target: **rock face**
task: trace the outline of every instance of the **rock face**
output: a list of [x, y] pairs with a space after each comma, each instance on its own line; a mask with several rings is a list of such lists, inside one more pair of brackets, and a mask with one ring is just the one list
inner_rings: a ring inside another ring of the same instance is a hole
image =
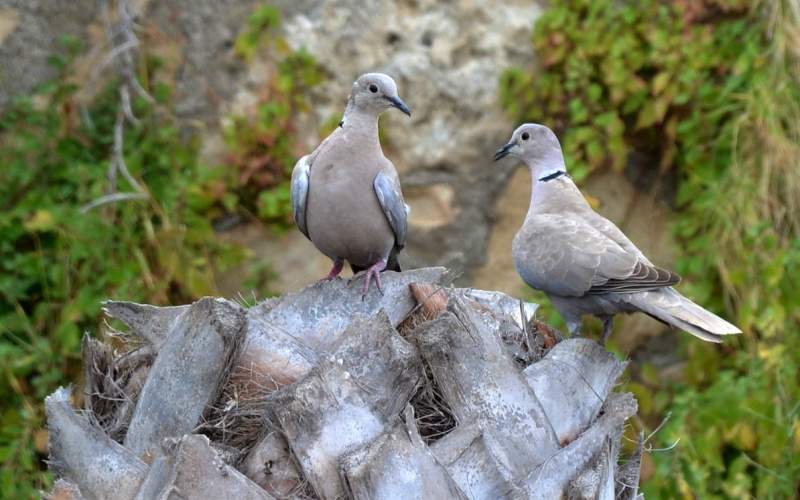
[[246, 24], [246, 19], [259, 2], [255, 0], [171, 0], [167, 2], [146, 0], [140, 9], [142, 20], [153, 24], [157, 31], [152, 41], [176, 48], [179, 52], [175, 70], [176, 114], [187, 121], [194, 120], [214, 125], [227, 102], [231, 100], [246, 71], [242, 64], [234, 56], [232, 48], [239, 30]]
[[[231, 98], [244, 71], [241, 63], [236, 61], [232, 49], [235, 38], [258, 0], [172, 0], [165, 2], [146, 0], [128, 0], [134, 13], [141, 41], [165, 60], [167, 70], [173, 73], [176, 89], [176, 114], [186, 120], [200, 120], [209, 124], [216, 121], [224, 103]], [[47, 0], [0, 0], [0, 110], [15, 96], [27, 93], [37, 85], [54, 77], [56, 71], [48, 64], [48, 58], [59, 51], [59, 39], [67, 35], [81, 40], [88, 50], [84, 58], [92, 61], [78, 61], [78, 80], [84, 80], [82, 66], [92, 66], [85, 71], [94, 71], [108, 50], [102, 0], [86, 0], [55, 1]], [[115, 17], [115, 2], [109, 1], [111, 19]]]
[[[401, 94], [412, 108], [412, 119], [391, 111], [382, 118], [385, 152], [399, 169], [407, 201], [412, 206], [408, 244], [401, 258], [403, 266], [446, 265], [460, 275], [457, 282], [519, 294], [527, 290], [513, 270], [509, 244], [527, 209], [530, 184], [527, 172], [510, 162], [493, 163], [490, 156], [515, 126], [497, 105], [498, 74], [509, 66], [528, 64], [534, 56], [530, 39], [532, 27], [542, 8], [536, 2], [512, 1], [497, 5], [469, 0], [414, 0], [357, 2], [353, 0], [280, 0], [273, 2], [282, 12], [284, 36], [292, 48], [308, 50], [324, 68], [327, 80], [312, 94], [313, 114], [306, 119], [303, 141], [309, 150], [319, 142], [319, 125], [340, 115], [353, 80], [365, 71], [384, 71], [397, 78]], [[129, 0], [137, 15], [142, 43], [163, 59], [163, 76], [175, 82], [175, 115], [202, 134], [203, 153], [210, 162], [225, 163], [220, 129], [228, 113], [250, 109], [271, 73], [258, 59], [247, 65], [235, 56], [232, 45], [258, 0]], [[41, 0], [0, 0], [0, 106], [54, 75], [45, 60], [56, 50], [58, 36], [69, 35], [84, 39], [89, 50], [78, 62], [78, 72], [89, 76], [107, 48], [102, 14], [95, 0], [52, 2]], [[586, 192], [600, 200], [599, 210], [616, 222], [656, 263], [668, 267], [673, 259], [666, 224], [670, 210], [651, 196], [643, 195], [620, 174], [609, 173], [587, 180]], [[220, 235], [245, 244], [277, 271], [276, 291], [293, 290], [324, 275], [330, 263], [296, 230], [279, 237], [253, 224]], [[232, 296], [241, 290], [241, 272], [222, 277], [221, 291]], [[635, 329], [625, 325], [626, 333], [661, 330], [655, 323], [636, 319]]]
[[55, 70], [47, 64], [48, 59], [59, 47], [59, 38], [68, 35], [81, 39], [86, 36], [86, 27], [96, 16], [96, 0], [72, 0], [64, 2], [55, 2], [48, 0], [1, 0], [0, 5], [0, 110], [15, 96], [27, 93], [37, 85], [55, 76]]
[[500, 6], [481, 2], [394, 1], [384, 0], [355, 5], [351, 0], [307, 2], [307, 9], [286, 19], [286, 37], [295, 48], [305, 47], [325, 68], [331, 77], [315, 98], [316, 110], [320, 121], [341, 112], [352, 81], [364, 71], [383, 71], [396, 78], [401, 94], [413, 109], [411, 121], [396, 113], [387, 113], [383, 121], [386, 139], [384, 149], [399, 170], [409, 204], [412, 208], [409, 244], [405, 259], [412, 266], [435, 263], [461, 271], [466, 281], [474, 267], [484, 261], [491, 227], [492, 206], [507, 182], [512, 166], [492, 164], [491, 155], [513, 127], [497, 105], [498, 75], [505, 67], [526, 62], [533, 56], [530, 40], [532, 25], [541, 9], [532, 2], [507, 2]]
[[[508, 66], [528, 62], [533, 55], [529, 35], [541, 7], [532, 2], [508, 2], [500, 6], [465, 0], [452, 2], [383, 0], [365, 3], [350, 0], [282, 1], [274, 2], [283, 13], [285, 37], [294, 48], [305, 48], [320, 62], [329, 78], [312, 98], [316, 115], [310, 119], [306, 141], [310, 149], [321, 139], [317, 135], [319, 124], [341, 113], [353, 79], [365, 71], [384, 71], [394, 76], [413, 111], [413, 119], [389, 112], [385, 118], [385, 149], [399, 169], [412, 209], [410, 239], [404, 259], [409, 267], [435, 264], [448, 265], [462, 273], [462, 282], [468, 281], [472, 269], [484, 261], [492, 223], [491, 211], [511, 172], [511, 165], [492, 165], [491, 154], [513, 126], [503, 115], [496, 101], [499, 72]], [[269, 75], [242, 64], [233, 53], [234, 38], [257, 2], [253, 0], [176, 0], [168, 2], [131, 1], [141, 28], [140, 39], [164, 59], [166, 71], [175, 80], [176, 114], [189, 125], [203, 123], [204, 149], [212, 154], [219, 143], [217, 130], [226, 112], [247, 106]], [[45, 57], [56, 49], [56, 34], [70, 34], [87, 40], [93, 58], [102, 53], [105, 33], [96, 1], [56, 2], [9, 0], [11, 7], [0, 9], [0, 67], [4, 68], [0, 107], [11, 97], [52, 76]], [[320, 260], [305, 243], [297, 244], [309, 259]], [[274, 267], [285, 269], [280, 261]]]

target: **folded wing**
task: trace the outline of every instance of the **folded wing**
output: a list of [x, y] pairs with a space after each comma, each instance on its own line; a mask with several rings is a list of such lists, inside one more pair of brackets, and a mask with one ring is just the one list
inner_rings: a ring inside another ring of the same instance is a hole
[[373, 184], [374, 189], [380, 205], [395, 235], [395, 245], [398, 250], [404, 248], [407, 232], [407, 222], [408, 208], [405, 204], [401, 193], [398, 180], [389, 176], [381, 170], [375, 177]]
[[291, 180], [291, 199], [293, 215], [296, 224], [298, 228], [306, 237], [310, 239], [306, 223], [306, 212], [309, 184], [310, 154], [299, 159], [293, 170]]
[[681, 280], [677, 274], [659, 268], [642, 259], [599, 230], [579, 219], [558, 215], [535, 215], [529, 223], [530, 229], [527, 234], [531, 249], [524, 255], [526, 280], [530, 280], [535, 287], [560, 296], [583, 296], [588, 294], [627, 293], [646, 291], [670, 286]]

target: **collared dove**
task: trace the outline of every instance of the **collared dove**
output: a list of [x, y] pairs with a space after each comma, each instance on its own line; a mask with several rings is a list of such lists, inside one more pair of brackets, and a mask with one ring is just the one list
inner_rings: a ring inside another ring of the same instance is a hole
[[372, 277], [381, 293], [380, 272], [385, 269], [400, 271], [397, 257], [406, 240], [408, 207], [404, 202], [397, 173], [392, 163], [383, 155], [378, 134], [378, 116], [393, 106], [409, 116], [411, 111], [399, 97], [394, 79], [384, 74], [369, 73], [361, 76], [353, 83], [343, 118], [338, 127], [311, 153], [300, 159], [294, 167], [291, 184], [291, 194], [294, 219], [298, 227], [321, 252], [333, 260], [333, 268], [323, 280], [335, 278], [342, 270], [344, 261], [348, 262], [354, 273], [367, 270], [362, 297], [367, 294]]
[[528, 166], [533, 177], [531, 204], [523, 225], [513, 240], [512, 253], [516, 269], [527, 285], [546, 293], [554, 307], [559, 311], [573, 335], [579, 333], [582, 315], [595, 315], [603, 321], [603, 343], [611, 332], [613, 316], [618, 313], [643, 312], [656, 319], [708, 341], [720, 343], [723, 335], [742, 333], [738, 328], [692, 302], [672, 287], [681, 280], [678, 274], [654, 266], [633, 243], [611, 222], [593, 211], [567, 173], [562, 151], [556, 135], [547, 127], [539, 124], [524, 124], [515, 130], [509, 142], [495, 153], [495, 161], [507, 156], [518, 158]]

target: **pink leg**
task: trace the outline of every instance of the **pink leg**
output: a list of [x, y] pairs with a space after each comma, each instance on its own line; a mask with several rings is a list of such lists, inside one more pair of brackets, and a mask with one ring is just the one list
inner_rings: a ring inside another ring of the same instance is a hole
[[335, 278], [340, 274], [343, 269], [344, 261], [342, 260], [335, 260], [332, 268], [326, 277], [322, 278], [320, 281], [327, 281], [331, 280]]
[[382, 259], [364, 271], [366, 272], [365, 283], [362, 290], [362, 301], [364, 300], [368, 291], [371, 280], [374, 277], [376, 285], [382, 296], [383, 292], [380, 277], [380, 272], [386, 268], [387, 264], [387, 259]]

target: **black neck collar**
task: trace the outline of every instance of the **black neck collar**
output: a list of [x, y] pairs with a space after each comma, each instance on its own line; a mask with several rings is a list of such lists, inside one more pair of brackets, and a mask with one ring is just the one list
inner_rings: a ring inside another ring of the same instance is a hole
[[568, 176], [567, 172], [563, 170], [559, 170], [559, 171], [554, 172], [544, 177], [538, 179], [538, 181], [545, 182], [556, 179], [562, 176]]

